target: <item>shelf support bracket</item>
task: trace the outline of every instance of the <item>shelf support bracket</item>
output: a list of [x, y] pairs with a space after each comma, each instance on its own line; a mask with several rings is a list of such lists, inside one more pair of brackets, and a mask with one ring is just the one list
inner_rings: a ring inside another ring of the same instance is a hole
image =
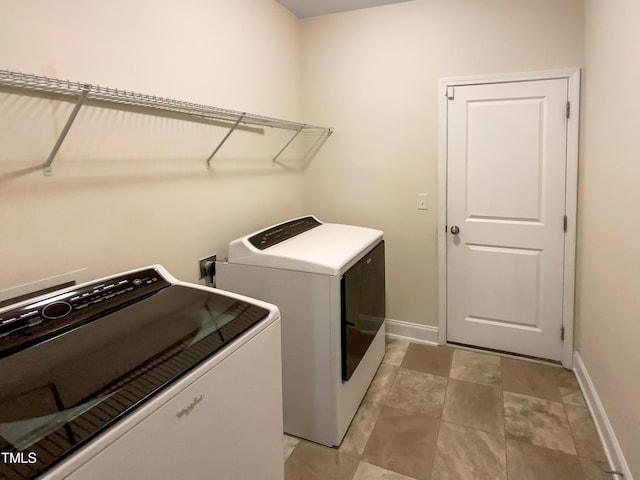
[[300, 126], [299, 126], [295, 133], [292, 137], [284, 146], [275, 156], [272, 160], [272, 165], [275, 165], [276, 162], [279, 157], [293, 141], [299, 134], [305, 126], [306, 125], [302, 125]]
[[207, 169], [210, 169], [212, 167], [210, 165], [211, 161], [216, 154], [229, 137], [238, 126], [244, 118], [247, 112], [241, 114], [237, 120], [218, 145], [212, 153], [207, 160]]
[[54, 159], [59, 150], [71, 127], [74, 122], [79, 111], [88, 96], [90, 89], [90, 85], [86, 84], [82, 87], [82, 91], [69, 117], [56, 142], [47, 160], [42, 166], [44, 175], [49, 176], [53, 175], [52, 167], [51, 166]]

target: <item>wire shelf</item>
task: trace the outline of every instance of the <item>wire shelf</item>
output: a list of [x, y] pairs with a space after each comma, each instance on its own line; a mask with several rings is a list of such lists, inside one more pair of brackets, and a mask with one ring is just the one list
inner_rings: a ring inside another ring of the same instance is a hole
[[49, 157], [43, 166], [46, 175], [50, 175], [52, 162], [84, 102], [88, 99], [104, 102], [196, 116], [202, 118], [232, 123], [229, 131], [206, 161], [208, 168], [212, 159], [239, 124], [277, 128], [295, 131], [294, 135], [273, 159], [274, 164], [277, 159], [301, 131], [316, 131], [322, 136], [328, 137], [333, 132], [332, 128], [313, 125], [254, 114], [194, 103], [85, 83], [59, 79], [55, 78], [0, 69], [0, 87], [28, 90], [72, 97], [76, 98], [76, 104]]

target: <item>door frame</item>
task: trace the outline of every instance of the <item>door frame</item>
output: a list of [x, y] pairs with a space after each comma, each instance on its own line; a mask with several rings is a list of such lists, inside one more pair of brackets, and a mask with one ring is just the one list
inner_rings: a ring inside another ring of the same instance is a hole
[[581, 72], [579, 68], [562, 69], [517, 73], [462, 77], [448, 77], [439, 79], [438, 165], [438, 231], [437, 238], [438, 272], [438, 344], [446, 344], [447, 331], [447, 234], [444, 229], [447, 224], [447, 164], [448, 154], [447, 147], [448, 103], [446, 95], [449, 87], [537, 80], [560, 79], [568, 79], [568, 99], [570, 103], [570, 114], [567, 125], [567, 155], [565, 201], [565, 213], [568, 218], [567, 230], [565, 236], [564, 258], [563, 309], [564, 342], [562, 348], [562, 365], [566, 368], [573, 368], [575, 276], [577, 205], [579, 134], [580, 93], [580, 77]]

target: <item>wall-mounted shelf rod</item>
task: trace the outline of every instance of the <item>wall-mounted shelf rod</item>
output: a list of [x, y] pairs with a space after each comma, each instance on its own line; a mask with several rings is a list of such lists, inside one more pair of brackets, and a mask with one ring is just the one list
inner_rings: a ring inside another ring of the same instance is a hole
[[52, 150], [47, 160], [43, 165], [43, 170], [45, 175], [49, 176], [53, 174], [51, 166], [56, 155], [75, 119], [89, 92], [89, 88], [85, 86], [82, 91], [74, 108], [71, 113]]
[[210, 168], [210, 163], [213, 158], [218, 151], [241, 122], [246, 114], [247, 113], [243, 113], [237, 120], [218, 145], [209, 157], [208, 156], [207, 163], [207, 168]]
[[48, 159], [43, 165], [46, 174], [50, 174], [52, 162], [81, 107], [88, 100], [146, 108], [189, 115], [204, 119], [208, 119], [233, 123], [231, 129], [216, 148], [213, 153], [207, 160], [208, 167], [212, 158], [234, 130], [241, 124], [276, 128], [297, 131], [294, 136], [276, 156], [274, 160], [278, 158], [294, 139], [302, 130], [317, 131], [322, 135], [330, 135], [332, 131], [330, 128], [279, 119], [271, 117], [226, 109], [200, 104], [138, 93], [90, 84], [65, 80], [49, 77], [10, 71], [0, 69], [0, 87], [15, 89], [21, 89], [78, 98], [77, 102]]
[[291, 138], [284, 146], [275, 156], [272, 160], [272, 165], [273, 163], [274, 165], [278, 158], [284, 151], [293, 141], [299, 134], [305, 126], [300, 126], [296, 131], [294, 135]]

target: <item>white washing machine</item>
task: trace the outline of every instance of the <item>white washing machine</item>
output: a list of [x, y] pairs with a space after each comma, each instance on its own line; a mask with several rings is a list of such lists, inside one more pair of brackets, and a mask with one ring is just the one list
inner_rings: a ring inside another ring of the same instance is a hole
[[339, 446], [385, 353], [385, 265], [383, 231], [348, 225], [323, 223], [311, 215], [288, 221], [230, 242], [227, 261], [217, 263], [217, 285], [221, 288], [263, 300], [278, 306], [282, 316], [283, 401], [284, 431], [290, 434], [329, 446]]
[[87, 480], [121, 479], [198, 480], [206, 478], [283, 480], [280, 318], [277, 307], [235, 294], [177, 281], [160, 264], [88, 283], [67, 287], [0, 308], [0, 479]]

